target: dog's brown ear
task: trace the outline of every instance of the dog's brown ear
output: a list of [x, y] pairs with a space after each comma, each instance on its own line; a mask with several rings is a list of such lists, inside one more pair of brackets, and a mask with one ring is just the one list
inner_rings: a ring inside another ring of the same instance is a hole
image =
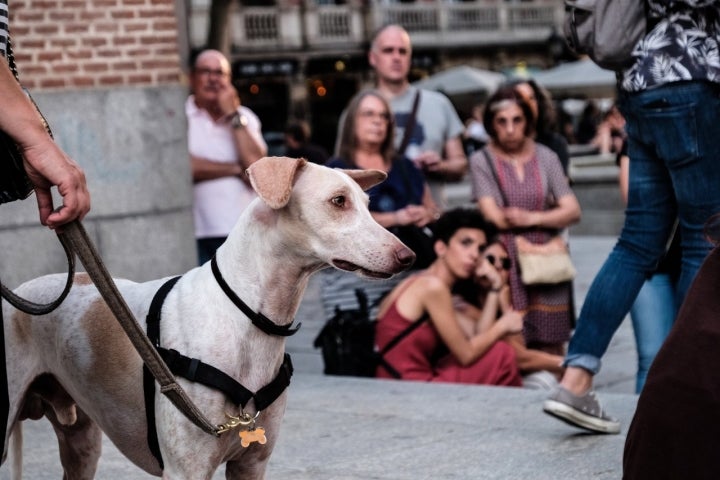
[[387, 174], [379, 170], [370, 169], [364, 170], [356, 170], [343, 169], [342, 171], [348, 175], [359, 184], [364, 191], [382, 182], [387, 178]]
[[304, 159], [298, 159], [286, 157], [264, 157], [252, 164], [247, 170], [251, 184], [258, 195], [267, 205], [274, 209], [278, 209], [284, 207], [289, 200], [296, 172], [296, 171], [308, 162]]

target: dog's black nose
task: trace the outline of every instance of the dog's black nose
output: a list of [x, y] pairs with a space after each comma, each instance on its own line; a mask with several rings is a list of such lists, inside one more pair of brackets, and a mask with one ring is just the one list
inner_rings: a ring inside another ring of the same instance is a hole
[[412, 250], [407, 247], [403, 246], [395, 252], [396, 257], [399, 263], [405, 267], [409, 267], [415, 262], [416, 258], [416, 254]]

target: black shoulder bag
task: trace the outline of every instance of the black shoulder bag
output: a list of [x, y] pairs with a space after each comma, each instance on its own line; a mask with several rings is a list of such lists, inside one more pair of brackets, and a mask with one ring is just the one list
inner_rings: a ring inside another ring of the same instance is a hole
[[[29, 179], [25, 170], [23, 157], [16, 143], [10, 138], [8, 134], [0, 130], [0, 173], [0, 204], [27, 198], [33, 192], [33, 187]], [[7, 60], [10, 68], [14, 76], [19, 84], [19, 77], [12, 50], [11, 41], [8, 36], [7, 51]], [[27, 90], [23, 88], [28, 97], [35, 106], [38, 113], [46, 129], [52, 138], [52, 133], [47, 122], [40, 112], [32, 98]]]
[[[328, 320], [315, 339], [313, 345], [321, 350], [324, 366], [324, 373], [328, 375], [375, 377], [377, 367], [381, 366], [395, 378], [400, 378], [400, 374], [383, 357], [401, 341], [428, 319], [427, 314], [410, 324], [379, 351], [375, 349], [375, 332], [377, 320], [370, 318], [367, 295], [363, 289], [356, 289], [355, 293], [359, 304], [359, 309], [342, 310], [336, 306], [334, 316]], [[372, 306], [379, 304], [389, 291], [375, 301]]]

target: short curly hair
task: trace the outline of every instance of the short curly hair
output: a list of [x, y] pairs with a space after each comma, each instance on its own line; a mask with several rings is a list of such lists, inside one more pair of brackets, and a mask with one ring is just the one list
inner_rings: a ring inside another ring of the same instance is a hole
[[481, 230], [485, 233], [488, 243], [493, 242], [497, 234], [497, 229], [494, 224], [485, 219], [479, 210], [470, 208], [460, 207], [445, 212], [441, 216], [431, 227], [435, 241], [441, 241], [447, 244], [455, 233], [462, 228], [469, 228]]

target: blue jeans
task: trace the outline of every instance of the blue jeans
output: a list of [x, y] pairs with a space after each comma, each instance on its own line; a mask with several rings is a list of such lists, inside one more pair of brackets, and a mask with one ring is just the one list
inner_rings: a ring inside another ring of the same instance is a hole
[[720, 85], [697, 81], [673, 83], [641, 92], [620, 94], [619, 106], [626, 119], [630, 164], [628, 201], [624, 225], [617, 243], [592, 283], [578, 319], [576, 331], [571, 339], [564, 365], [580, 367], [594, 374], [599, 371], [602, 358], [612, 337], [630, 308], [649, 273], [654, 272], [666, 246], [676, 215], [679, 220], [681, 239], [682, 265], [676, 295], [677, 305], [681, 304], [687, 290], [712, 245], [703, 237], [703, 226], [710, 216], [720, 211]]
[[651, 364], [673, 325], [677, 311], [675, 300], [675, 287], [671, 275], [667, 273], [657, 273], [648, 279], [642, 286], [630, 311], [630, 315], [633, 327], [638, 356], [638, 368], [636, 378], [636, 393], [640, 393], [643, 387]]

